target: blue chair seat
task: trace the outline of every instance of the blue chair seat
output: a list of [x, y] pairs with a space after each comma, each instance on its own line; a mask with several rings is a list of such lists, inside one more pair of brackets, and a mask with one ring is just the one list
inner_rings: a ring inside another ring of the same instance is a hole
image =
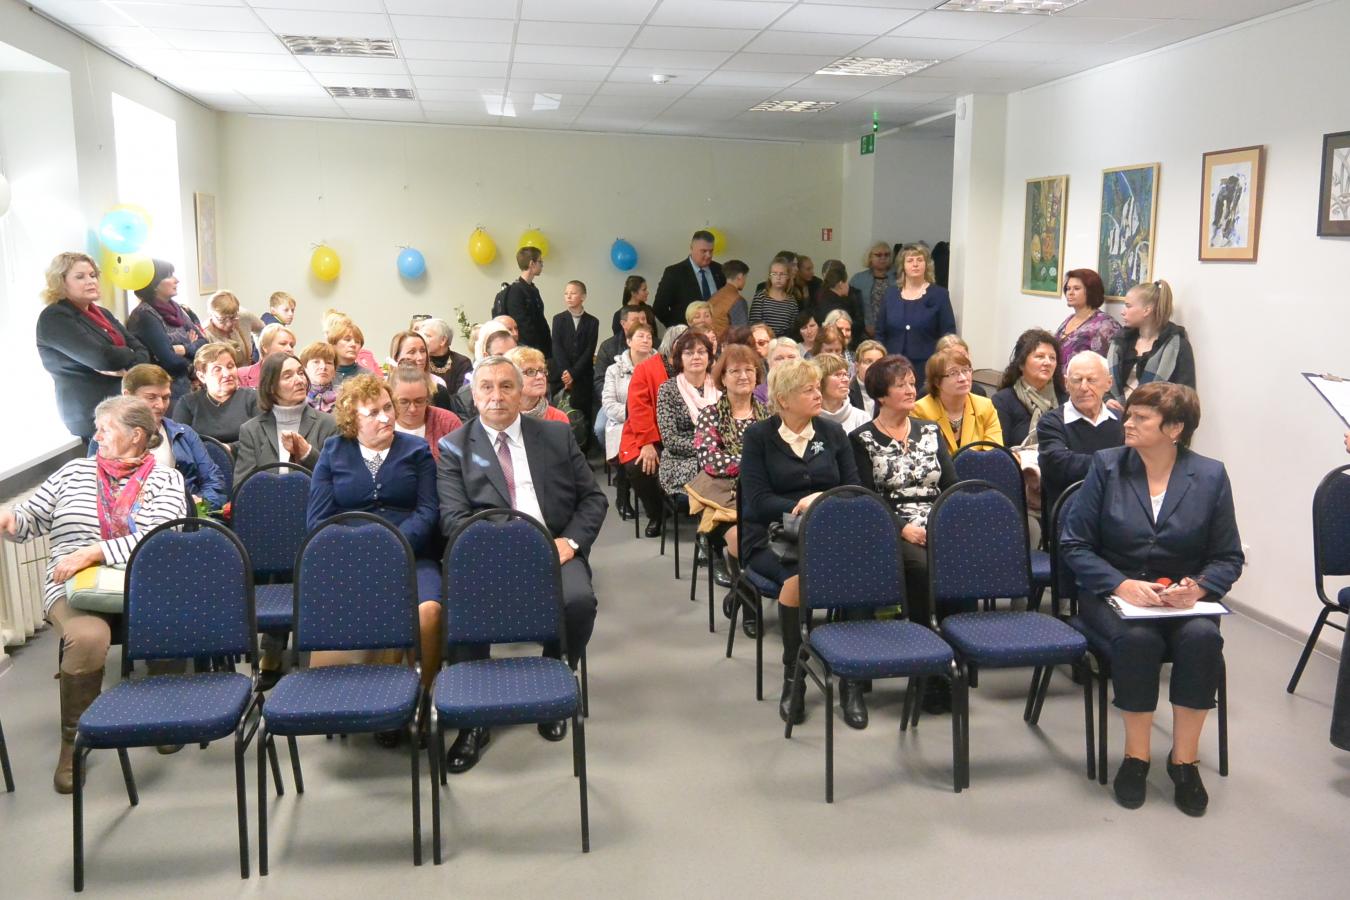
[[294, 609], [294, 586], [290, 584], [255, 585], [256, 618], [258, 630], [271, 630], [291, 627]]
[[1338, 604], [1343, 608], [1350, 609], [1350, 586], [1348, 586], [1339, 590], [1337, 597]]
[[1092, 650], [1099, 655], [1109, 658], [1110, 647], [1108, 641], [1088, 625], [1086, 621], [1078, 614], [1067, 619], [1067, 624], [1085, 637]]
[[837, 676], [849, 678], [883, 678], [910, 675], [944, 674], [953, 660], [952, 648], [929, 629], [907, 621], [857, 621], [827, 624], [814, 628], [810, 634], [810, 643]]
[[447, 727], [466, 727], [548, 722], [572, 717], [581, 701], [575, 677], [565, 662], [545, 657], [522, 657], [470, 661], [453, 664], [439, 672], [433, 685], [433, 700], [438, 716]]
[[414, 712], [419, 685], [418, 675], [411, 669], [401, 665], [345, 665], [302, 670], [285, 675], [272, 690], [263, 707], [269, 733], [282, 735], [300, 735], [324, 733], [356, 733], [389, 731], [405, 725]]
[[193, 743], [220, 739], [233, 733], [252, 695], [251, 679], [242, 673], [209, 672], [190, 674], [157, 676], [134, 681], [123, 681], [99, 696], [80, 718], [79, 730], [83, 743], [92, 748], [105, 748]]
[[777, 599], [781, 589], [781, 585], [747, 567], [741, 570], [764, 598]]
[[1030, 553], [1031, 576], [1034, 583], [1038, 585], [1049, 585], [1051, 580], [1051, 559], [1050, 554], [1044, 551], [1032, 549]]
[[984, 667], [1007, 668], [1067, 663], [1077, 661], [1087, 649], [1087, 640], [1083, 635], [1060, 620], [1035, 612], [1008, 611], [954, 614], [943, 619], [941, 626], [942, 635], [964, 657]]

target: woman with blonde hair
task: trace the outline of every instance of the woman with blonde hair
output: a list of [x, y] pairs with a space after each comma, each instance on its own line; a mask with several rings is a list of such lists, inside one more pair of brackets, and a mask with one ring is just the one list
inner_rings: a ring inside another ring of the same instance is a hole
[[549, 403], [548, 390], [548, 367], [547, 360], [542, 352], [534, 348], [526, 346], [516, 346], [505, 353], [506, 358], [512, 362], [522, 372], [521, 407], [521, 414], [540, 419], [570, 424], [570, 420], [566, 413]]
[[287, 325], [272, 323], [264, 327], [258, 338], [259, 361], [250, 366], [238, 369], [239, 387], [256, 388], [260, 377], [262, 361], [273, 352], [296, 353], [297, 337]]
[[795, 326], [800, 304], [793, 292], [792, 267], [785, 261], [776, 258], [770, 267], [765, 287], [755, 293], [750, 306], [749, 315], [750, 322], [762, 322], [770, 327], [775, 337], [782, 337], [789, 334]]
[[241, 368], [260, 361], [258, 351], [254, 346], [251, 333], [241, 324], [241, 305], [236, 295], [226, 289], [213, 293], [208, 304], [210, 314], [204, 330], [212, 342], [227, 344], [234, 356], [236, 367]]
[[912, 243], [900, 251], [899, 265], [902, 281], [886, 291], [875, 326], [875, 337], [885, 345], [889, 354], [904, 355], [914, 365], [919, 390], [923, 391], [928, 357], [933, 355], [938, 338], [957, 330], [950, 296], [945, 288], [936, 284], [933, 263], [926, 247]]
[[1107, 404], [1114, 411], [1121, 412], [1123, 403], [1138, 386], [1156, 381], [1181, 384], [1194, 389], [1197, 383], [1193, 351], [1185, 328], [1171, 321], [1173, 313], [1173, 293], [1169, 283], [1163, 279], [1134, 286], [1127, 292], [1121, 314], [1123, 327], [1111, 341], [1108, 357], [1113, 383]]
[[884, 241], [878, 241], [869, 248], [863, 260], [863, 268], [849, 280], [849, 286], [857, 291], [862, 305], [863, 319], [861, 325], [869, 337], [877, 337], [876, 324], [885, 295], [897, 286], [892, 247]]
[[[381, 372], [381, 367], [373, 352], [369, 348], [364, 346], [364, 335], [362, 335], [361, 345], [358, 350], [355, 361], [363, 369], [370, 373], [377, 373]], [[329, 332], [337, 325], [344, 320], [355, 328], [354, 322], [350, 316], [333, 308], [328, 308], [324, 313], [322, 319], [322, 330], [327, 341]]]
[[368, 366], [362, 364], [361, 357], [365, 342], [363, 331], [348, 316], [340, 315], [332, 318], [325, 332], [325, 339], [334, 349], [335, 361], [334, 387], [339, 388], [348, 379], [360, 374], [375, 374], [381, 371], [378, 363]]

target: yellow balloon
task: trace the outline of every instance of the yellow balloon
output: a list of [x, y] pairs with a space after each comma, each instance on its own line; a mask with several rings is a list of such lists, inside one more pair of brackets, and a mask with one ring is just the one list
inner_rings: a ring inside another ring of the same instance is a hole
[[713, 235], [714, 241], [714, 257], [721, 257], [724, 253], [726, 249], [726, 235], [721, 229], [714, 227], [708, 227], [706, 230]]
[[337, 278], [340, 272], [341, 264], [337, 253], [331, 248], [326, 245], [321, 245], [314, 250], [311, 260], [311, 269], [316, 277], [324, 281], [331, 281]]
[[542, 257], [547, 257], [549, 250], [549, 242], [545, 235], [537, 229], [532, 228], [522, 234], [518, 243], [518, 249], [522, 249], [526, 247], [533, 247], [539, 250]]
[[103, 272], [115, 287], [123, 290], [134, 291], [147, 286], [154, 277], [154, 266], [152, 258], [145, 254], [114, 254], [110, 252], [104, 254]]
[[478, 228], [471, 234], [468, 245], [468, 252], [471, 258], [476, 264], [481, 266], [489, 264], [496, 258], [497, 252], [496, 244], [483, 228]]

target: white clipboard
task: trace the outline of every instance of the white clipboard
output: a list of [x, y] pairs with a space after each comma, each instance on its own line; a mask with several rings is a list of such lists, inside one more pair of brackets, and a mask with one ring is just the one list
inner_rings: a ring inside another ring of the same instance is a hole
[[1332, 408], [1345, 425], [1350, 429], [1350, 381], [1335, 375], [1304, 372], [1302, 374], [1308, 382]]
[[1231, 614], [1231, 610], [1219, 601], [1198, 601], [1193, 607], [1184, 609], [1169, 607], [1148, 607], [1136, 606], [1113, 594], [1107, 598], [1107, 603], [1119, 617], [1126, 620], [1147, 619], [1178, 618], [1194, 616], [1210, 616]]

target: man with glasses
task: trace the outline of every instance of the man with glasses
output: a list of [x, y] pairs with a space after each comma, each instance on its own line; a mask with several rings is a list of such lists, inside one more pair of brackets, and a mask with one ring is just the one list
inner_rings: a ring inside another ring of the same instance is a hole
[[1062, 406], [1050, 410], [1040, 417], [1037, 424], [1038, 460], [1041, 472], [1042, 510], [1045, 518], [1066, 487], [1086, 477], [1095, 451], [1124, 445], [1123, 426], [1116, 416], [1104, 403], [1104, 398], [1112, 383], [1107, 360], [1094, 351], [1080, 351], [1070, 360], [1066, 372], [1066, 383], [1070, 400]]

